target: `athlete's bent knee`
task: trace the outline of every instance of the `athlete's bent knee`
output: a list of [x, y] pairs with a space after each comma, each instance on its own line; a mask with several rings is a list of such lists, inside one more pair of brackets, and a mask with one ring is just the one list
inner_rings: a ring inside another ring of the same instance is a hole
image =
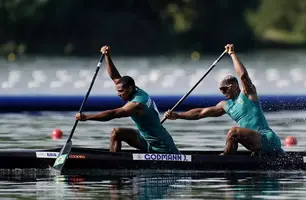
[[227, 140], [235, 140], [239, 139], [239, 127], [233, 127], [230, 129], [229, 130], [227, 134]]
[[119, 138], [120, 128], [114, 128], [111, 133], [110, 138], [112, 140], [118, 140]]

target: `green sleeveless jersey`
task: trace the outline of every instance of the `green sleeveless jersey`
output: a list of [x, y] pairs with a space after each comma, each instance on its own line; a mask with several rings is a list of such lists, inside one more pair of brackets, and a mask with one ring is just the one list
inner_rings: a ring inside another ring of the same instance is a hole
[[253, 101], [249, 99], [246, 95], [241, 92], [240, 92], [239, 96], [235, 99], [233, 100], [231, 99], [226, 101], [225, 110], [228, 115], [235, 121], [237, 122], [240, 127], [245, 128], [246, 128], [257, 131], [267, 130], [271, 130], [264, 115], [261, 105], [259, 101]]
[[149, 141], [154, 142], [159, 139], [172, 141], [172, 138], [168, 132], [163, 126], [160, 122], [159, 113], [159, 112], [155, 103], [149, 96], [146, 92], [139, 88], [136, 88], [136, 92], [134, 96], [130, 102], [137, 102], [141, 103], [145, 106], [142, 114], [138, 115], [135, 115], [131, 116], [136, 125], [138, 130], [139, 130], [141, 135], [150, 143], [151, 142]]

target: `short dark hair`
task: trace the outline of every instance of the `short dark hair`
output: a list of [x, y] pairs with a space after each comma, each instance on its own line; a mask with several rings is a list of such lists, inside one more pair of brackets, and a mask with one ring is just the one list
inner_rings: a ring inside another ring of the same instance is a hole
[[123, 89], [124, 88], [128, 88], [126, 87], [132, 86], [132, 88], [135, 88], [135, 83], [134, 79], [129, 76], [123, 76], [118, 80], [117, 84], [122, 84]]

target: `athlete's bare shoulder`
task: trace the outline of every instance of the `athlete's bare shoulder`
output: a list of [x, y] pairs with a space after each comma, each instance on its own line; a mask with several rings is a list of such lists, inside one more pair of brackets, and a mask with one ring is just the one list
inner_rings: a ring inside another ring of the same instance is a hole
[[224, 100], [220, 101], [216, 106], [217, 107], [225, 109], [226, 103], [226, 101]]

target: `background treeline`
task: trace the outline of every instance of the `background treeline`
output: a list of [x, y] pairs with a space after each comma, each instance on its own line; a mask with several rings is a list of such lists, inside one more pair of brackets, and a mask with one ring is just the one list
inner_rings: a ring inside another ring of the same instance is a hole
[[306, 35], [306, 0], [112, 0], [0, 0], [0, 54], [6, 54], [11, 52], [18, 53], [40, 53], [52, 55], [88, 55], [95, 54], [104, 43], [112, 46], [116, 54], [135, 55], [169, 54], [173, 53], [197, 51], [202, 52], [210, 52], [219, 51], [227, 43], [234, 43], [241, 51], [261, 47], [294, 48], [305, 47]]

